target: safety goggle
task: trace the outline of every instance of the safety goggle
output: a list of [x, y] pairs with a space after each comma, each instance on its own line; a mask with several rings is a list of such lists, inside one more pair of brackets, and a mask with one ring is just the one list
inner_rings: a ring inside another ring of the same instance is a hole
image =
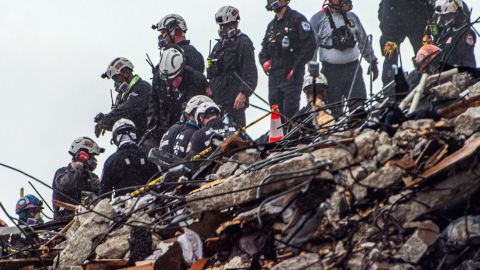
[[281, 6], [280, 0], [279, 2], [278, 0], [270, 4], [270, 7], [274, 10], [281, 8], [282, 4]]

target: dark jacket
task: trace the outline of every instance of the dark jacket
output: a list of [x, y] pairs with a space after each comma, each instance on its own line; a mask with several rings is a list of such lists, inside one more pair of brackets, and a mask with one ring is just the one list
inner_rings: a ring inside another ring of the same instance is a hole
[[190, 120], [186, 122], [185, 122], [182, 127], [175, 139], [173, 150], [173, 154], [178, 157], [181, 158], [185, 158], [188, 150], [188, 146], [190, 142], [193, 135], [199, 128], [196, 123]]
[[205, 64], [204, 59], [202, 55], [195, 47], [190, 44], [190, 40], [184, 40], [176, 44], [179, 46], [183, 49], [186, 62], [186, 65], [191, 67], [195, 70], [203, 74], [205, 70]]
[[476, 60], [474, 51], [477, 38], [476, 34], [471, 28], [461, 29], [461, 26], [453, 25], [455, 26], [446, 27], [440, 30], [440, 32], [435, 42], [437, 46], [443, 50], [442, 60], [445, 59], [447, 64], [451, 66], [461, 66], [476, 67]]
[[187, 65], [181, 74], [183, 79], [178, 89], [173, 89], [167, 85], [165, 81], [160, 80], [158, 72], [154, 74], [153, 83], [153, 89], [149, 103], [148, 116], [148, 127], [152, 128], [157, 125], [157, 134], [153, 134], [159, 138], [175, 123], [179, 121], [184, 107], [190, 98], [196, 95], [205, 95], [208, 84], [206, 77], [202, 74], [188, 66]]
[[380, 23], [380, 29], [384, 35], [391, 35], [395, 36], [395, 34], [400, 28], [402, 33], [403, 33], [405, 29], [412, 31], [416, 29], [420, 29], [424, 30], [429, 20], [433, 14], [434, 9], [430, 0], [382, 0], [379, 5], [378, 16]]
[[[212, 62], [212, 67], [208, 68], [207, 71], [213, 93], [213, 98], [216, 103], [224, 107], [233, 107], [236, 97], [240, 91], [247, 97], [252, 95], [251, 89], [255, 89], [257, 85], [258, 77], [257, 67], [255, 62], [254, 47], [252, 42], [248, 36], [240, 32], [235, 38], [231, 39], [218, 40], [210, 55]], [[233, 73], [236, 73], [248, 85], [246, 85]]]
[[140, 138], [145, 133], [147, 125], [147, 119], [146, 115], [148, 107], [148, 104], [152, 90], [151, 84], [141, 79], [136, 83], [135, 83], [129, 91], [124, 94], [119, 94], [117, 95], [115, 108], [109, 113], [105, 117], [104, 123], [108, 126], [108, 130], [111, 130], [115, 122], [122, 118], [128, 119], [134, 122], [137, 130], [137, 134]]
[[[81, 195], [82, 191], [92, 192], [98, 195], [98, 176], [82, 167], [73, 168], [71, 164], [61, 168], [56, 171], [52, 185], [53, 193], [53, 200], [57, 200], [76, 205], [81, 201]], [[66, 210], [62, 210], [53, 204], [54, 210], [54, 219], [73, 216], [75, 214]], [[66, 197], [62, 194], [68, 195]]]
[[180, 122], [178, 122], [171, 126], [168, 130], [168, 131], [164, 133], [162, 139], [161, 138], [159, 149], [169, 154], [173, 155], [174, 151], [174, 147], [176, 136], [180, 133], [183, 128], [184, 123]]
[[[262, 42], [262, 49], [259, 54], [259, 60], [262, 65], [268, 60], [271, 60], [271, 64], [270, 77], [274, 77], [269, 81], [278, 84], [286, 82], [286, 78], [289, 72], [293, 69], [295, 74], [295, 80], [303, 80], [305, 64], [313, 58], [316, 47], [315, 37], [309, 22], [304, 16], [288, 6], [282, 19], [278, 20], [276, 16], [268, 25], [265, 36]], [[282, 48], [282, 42], [288, 36], [289, 48]]]
[[199, 153], [211, 146], [211, 140], [212, 136], [218, 136], [225, 137], [234, 132], [236, 132], [234, 128], [229, 126], [225, 126], [221, 118], [217, 118], [211, 120], [202, 128], [193, 133], [192, 137], [190, 141], [191, 145], [191, 149], [188, 156], [193, 156]]
[[[100, 186], [100, 195], [114, 190], [140, 185], [145, 185], [151, 177], [155, 175], [158, 171], [157, 166], [148, 161], [146, 154], [134, 143], [126, 144], [119, 147], [118, 150], [107, 159], [104, 165]], [[115, 196], [121, 196], [134, 190], [126, 190], [115, 192]]]

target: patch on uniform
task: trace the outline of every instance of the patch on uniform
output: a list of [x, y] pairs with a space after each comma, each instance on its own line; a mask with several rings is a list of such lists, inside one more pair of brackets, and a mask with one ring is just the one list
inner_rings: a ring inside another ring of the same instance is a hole
[[446, 44], [451, 44], [452, 40], [452, 36], [451, 38], [450, 36], [446, 42]]
[[132, 92], [131, 95], [135, 97], [138, 96], [138, 93], [134, 92]]
[[311, 26], [309, 22], [307, 21], [303, 21], [301, 24], [304, 31], [307, 32], [311, 31]]
[[470, 46], [474, 46], [475, 42], [474, 38], [472, 34], [467, 34], [466, 37], [465, 42]]

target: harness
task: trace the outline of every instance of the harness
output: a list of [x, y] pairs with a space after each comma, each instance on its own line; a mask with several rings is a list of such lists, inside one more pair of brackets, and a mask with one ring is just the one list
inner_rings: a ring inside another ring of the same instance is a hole
[[330, 46], [324, 45], [320, 45], [320, 47], [330, 50], [331, 49], [336, 49], [341, 51], [352, 48], [356, 46], [357, 42], [354, 35], [349, 27], [355, 27], [352, 21], [348, 20], [347, 16], [345, 12], [341, 12], [345, 25], [338, 27], [335, 24], [329, 7], [325, 8], [325, 12], [330, 24], [331, 29], [333, 29], [332, 34], [332, 45]]

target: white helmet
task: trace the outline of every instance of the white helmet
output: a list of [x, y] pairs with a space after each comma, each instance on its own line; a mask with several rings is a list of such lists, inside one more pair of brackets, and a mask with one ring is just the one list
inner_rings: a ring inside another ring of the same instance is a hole
[[73, 141], [68, 152], [73, 156], [75, 156], [80, 150], [84, 150], [88, 152], [91, 155], [99, 155], [99, 154], [104, 152], [105, 150], [104, 148], [100, 148], [96, 142], [91, 139], [87, 137], [79, 137]]
[[169, 14], [165, 16], [152, 28], [159, 30], [157, 31], [165, 30], [169, 31], [169, 32], [177, 26], [180, 29], [184, 32], [187, 32], [188, 28], [187, 27], [186, 22], [183, 17], [177, 14]]
[[185, 109], [185, 113], [190, 114], [202, 104], [207, 102], [214, 103], [214, 101], [210, 98], [207, 96], [202, 95], [198, 95], [193, 97], [187, 102]]
[[114, 126], [113, 124], [112, 132], [113, 136], [118, 135], [116, 134], [129, 130], [127, 131], [131, 131], [135, 132], [136, 128], [136, 127], [133, 121], [129, 120], [129, 119], [122, 118], [115, 122]]
[[135, 69], [133, 65], [127, 58], [123, 57], [118, 57], [113, 60], [108, 66], [106, 72], [101, 75], [102, 78], [107, 78], [112, 79], [114, 75], [116, 75], [120, 74], [121, 70], [126, 67], [132, 70]]
[[198, 106], [197, 110], [195, 114], [195, 119], [196, 119], [198, 123], [200, 123], [199, 116], [206, 113], [220, 113], [221, 111], [219, 107], [213, 102], [205, 102]]
[[159, 67], [160, 78], [165, 79], [172, 79], [179, 75], [183, 69], [185, 62], [184, 54], [182, 49], [178, 46], [174, 45], [165, 49], [160, 56]]
[[447, 14], [456, 13], [458, 9], [463, 10], [463, 4], [462, 0], [437, 0], [435, 4], [435, 14], [439, 15], [443, 15]]
[[[318, 85], [328, 86], [328, 83], [326, 78], [321, 72], [318, 77], [315, 78], [315, 84]], [[313, 78], [310, 74], [306, 74], [304, 77], [304, 80], [302, 89], [306, 89], [305, 88], [313, 85]]]
[[215, 17], [216, 23], [221, 25], [222, 24], [226, 24], [231, 22], [235, 22], [240, 20], [239, 11], [238, 9], [232, 6], [223, 6], [216, 12]]

